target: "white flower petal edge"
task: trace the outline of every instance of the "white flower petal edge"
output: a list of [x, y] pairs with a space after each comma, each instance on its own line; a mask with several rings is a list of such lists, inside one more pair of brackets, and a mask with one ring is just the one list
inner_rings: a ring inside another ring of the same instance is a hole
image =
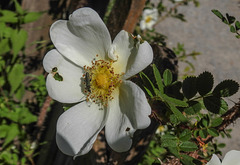
[[211, 159], [206, 165], [221, 165], [221, 162], [218, 157], [214, 154], [213, 155]]
[[240, 165], [240, 151], [232, 150], [227, 153], [226, 154], [222, 162], [222, 165]]
[[105, 124], [108, 115], [107, 113], [108, 111], [100, 109], [98, 105], [96, 104], [92, 104], [89, 106], [85, 101], [74, 106], [62, 114], [59, 118], [57, 122], [57, 126], [56, 141], [59, 148], [62, 152], [68, 155], [77, 157], [76, 156], [85, 154], [89, 152], [99, 132], [101, 131]]
[[[47, 89], [48, 93], [53, 99], [63, 103], [75, 103], [81, 101], [84, 96], [84, 95], [81, 89], [81, 83], [82, 83], [81, 79], [83, 72], [83, 70], [79, 67], [70, 62], [63, 58], [63, 56], [55, 49], [54, 49], [50, 51], [45, 55], [43, 62], [44, 69], [49, 73], [47, 77], [46, 84]], [[56, 73], [62, 76], [63, 80], [59, 81], [54, 78], [54, 76]], [[57, 68], [57, 71], [55, 72], [52, 71], [53, 68]]]
[[134, 75], [135, 75], [144, 69], [149, 65], [150, 65], [153, 60], [153, 52], [151, 47], [148, 42], [145, 41], [141, 44], [140, 44], [139, 48], [136, 54], [133, 53], [129, 58], [127, 65], [127, 69], [126, 72], [123, 77], [125, 79], [127, 79]]
[[59, 52], [64, 56], [76, 64], [82, 67], [85, 65], [90, 65], [92, 60], [97, 54], [104, 59], [107, 54], [111, 44], [111, 40], [110, 35], [106, 26], [101, 19], [97, 13], [93, 10], [89, 8], [82, 8], [77, 10], [69, 17], [69, 21], [61, 20], [55, 22], [51, 27], [50, 32], [50, 36], [53, 43]]
[[116, 70], [117, 73], [125, 73], [123, 77], [123, 79], [127, 79], [143, 70], [144, 69], [152, 62], [153, 58], [153, 52], [151, 46], [146, 41], [140, 44], [140, 38], [136, 37], [135, 39], [128, 33], [126, 31], [122, 30], [117, 35], [113, 41], [112, 48], [113, 46], [115, 50], [113, 51], [114, 53], [117, 57], [117, 61], [113, 65]]
[[105, 131], [106, 138], [108, 143], [111, 148], [118, 152], [123, 152], [129, 150], [132, 144], [132, 140], [133, 134], [137, 129], [143, 129], [149, 126], [151, 121], [148, 116], [151, 112], [151, 108], [148, 103], [145, 95], [143, 91], [135, 84], [129, 81], [123, 81], [123, 82], [119, 90], [120, 91], [116, 91], [115, 96], [121, 95], [119, 98], [117, 97], [109, 103], [109, 117], [106, 124]]

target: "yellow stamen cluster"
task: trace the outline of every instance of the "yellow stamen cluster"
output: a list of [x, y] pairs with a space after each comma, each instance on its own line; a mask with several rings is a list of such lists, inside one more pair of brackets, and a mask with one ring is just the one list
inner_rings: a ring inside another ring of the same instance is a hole
[[[94, 60], [91, 67], [87, 66], [84, 66], [84, 68], [85, 72], [89, 74], [89, 78], [91, 79], [89, 83], [90, 89], [86, 89], [85, 92], [87, 96], [87, 101], [91, 100], [92, 101], [97, 103], [101, 103], [102, 105], [107, 106], [109, 101], [113, 99], [113, 98], [112, 94], [114, 90], [122, 81], [120, 78], [122, 74], [115, 74], [112, 65], [114, 61], [110, 60], [111, 61], [98, 60]], [[86, 79], [86, 74], [85, 73], [82, 77]]]
[[145, 20], [146, 23], [149, 23], [152, 19], [152, 17], [151, 16], [147, 16]]

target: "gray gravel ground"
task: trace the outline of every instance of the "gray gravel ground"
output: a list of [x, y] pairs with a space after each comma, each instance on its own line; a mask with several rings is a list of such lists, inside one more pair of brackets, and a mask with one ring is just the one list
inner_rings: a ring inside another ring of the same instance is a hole
[[[186, 7], [178, 7], [179, 11], [185, 15], [187, 22], [184, 23], [174, 18], [168, 18], [155, 27], [158, 31], [168, 36], [168, 48], [176, 47], [177, 43], [184, 43], [187, 51], [188, 52], [196, 51], [201, 52], [196, 61], [192, 61], [196, 68], [196, 75], [205, 71], [209, 71], [214, 74], [215, 81], [215, 85], [221, 81], [227, 79], [234, 79], [240, 83], [240, 39], [236, 39], [234, 35], [229, 30], [228, 26], [215, 16], [211, 11], [213, 9], [217, 9], [223, 13], [228, 13], [234, 16], [240, 21], [240, 5], [238, 0], [199, 0], [201, 5], [197, 8], [192, 4]], [[218, 140], [227, 144], [227, 146], [222, 150], [224, 156], [227, 151], [234, 149], [240, 150], [240, 120], [239, 120], [228, 128], [233, 128], [231, 139], [220, 139]], [[229, 107], [233, 106], [233, 102], [237, 102], [240, 97], [240, 91], [228, 100]], [[183, 70], [184, 65], [180, 64], [180, 71]]]

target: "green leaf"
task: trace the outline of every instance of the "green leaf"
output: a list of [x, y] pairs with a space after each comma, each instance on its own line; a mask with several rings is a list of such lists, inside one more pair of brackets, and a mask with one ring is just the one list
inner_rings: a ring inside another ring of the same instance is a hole
[[206, 138], [208, 134], [206, 129], [202, 129], [200, 130], [199, 131], [199, 136], [202, 138]]
[[168, 69], [166, 69], [163, 74], [163, 79], [165, 86], [167, 86], [171, 84], [172, 82], [172, 74], [170, 70]]
[[161, 77], [160, 73], [155, 64], [153, 64], [153, 70], [154, 74], [157, 84], [158, 88], [160, 92], [164, 93], [164, 86], [162, 81], [162, 77]]
[[4, 54], [10, 51], [9, 40], [5, 38], [3, 39], [1, 39], [0, 42], [0, 55]]
[[21, 100], [23, 96], [25, 93], [25, 88], [24, 84], [21, 84], [16, 93], [15, 94], [16, 98], [19, 100]]
[[166, 95], [167, 94], [162, 94], [161, 96], [163, 100], [170, 104], [172, 104], [176, 106], [183, 107], [187, 107], [188, 105], [189, 104], [184, 101], [171, 97]]
[[[145, 87], [143, 88], [148, 89], [149, 93], [148, 91], [149, 95], [150, 93], [152, 94], [151, 90], [152, 91], [155, 92], [155, 87], [152, 82], [145, 73], [141, 72], [140, 71], [140, 76], [143, 81], [143, 82], [145, 86]], [[153, 96], [150, 95], [152, 98]]]
[[221, 125], [223, 121], [221, 117], [217, 117], [219, 118], [212, 119], [211, 122], [211, 127], [216, 127], [220, 125], [220, 123]]
[[230, 32], [235, 33], [236, 33], [236, 30], [234, 26], [232, 24], [230, 27]]
[[180, 122], [176, 116], [175, 114], [171, 114], [170, 117], [170, 122], [175, 125], [181, 124], [180, 123]]
[[18, 2], [17, 0], [13, 0], [15, 5], [15, 8], [17, 12], [18, 13], [22, 15], [24, 14], [24, 11], [21, 6]]
[[190, 130], [188, 129], [184, 129], [180, 135], [179, 136], [179, 140], [183, 141], [187, 141], [191, 139], [192, 134]]
[[188, 99], [190, 99], [195, 96], [197, 92], [196, 83], [197, 78], [192, 76], [193, 77], [188, 77], [183, 81], [182, 88], [184, 96]]
[[13, 23], [17, 23], [18, 21], [17, 16], [16, 18], [16, 13], [12, 11], [8, 10], [0, 10], [0, 22]]
[[204, 118], [201, 120], [203, 126], [206, 128], [209, 126], [209, 120], [208, 120]]
[[228, 24], [228, 22], [226, 18], [220, 13], [222, 12], [217, 11], [219, 10], [214, 9], [212, 10], [211, 10], [214, 14], [222, 20], [222, 22], [225, 22], [223, 23]]
[[219, 135], [218, 131], [216, 129], [212, 128], [208, 128], [207, 131], [210, 135], [214, 137], [218, 137]]
[[236, 19], [234, 16], [230, 16], [227, 12], [226, 15], [226, 16], [229, 23], [230, 24], [234, 23]]
[[8, 80], [10, 84], [11, 88], [10, 94], [13, 94], [17, 88], [21, 85], [25, 75], [24, 74], [24, 68], [23, 64], [15, 64], [10, 72], [8, 76]]
[[187, 152], [189, 152], [197, 150], [198, 148], [196, 144], [192, 142], [188, 141], [183, 141], [185, 142], [180, 143], [179, 148], [180, 146], [180, 150]]
[[193, 163], [194, 158], [190, 156], [185, 154], [181, 154], [181, 162], [185, 165], [195, 165], [197, 164]]
[[162, 136], [161, 139], [161, 146], [164, 147], [176, 147], [177, 146], [177, 142], [178, 142], [176, 137], [172, 135], [166, 134]]
[[9, 129], [6, 134], [5, 140], [3, 146], [4, 147], [8, 144], [19, 134], [19, 130], [17, 124], [12, 123], [9, 127]]
[[30, 112], [29, 111], [27, 108], [21, 108], [20, 110], [19, 108], [18, 115], [19, 115], [18, 120], [20, 121], [17, 121], [21, 124], [29, 124], [33, 122], [36, 122], [37, 120], [37, 116], [34, 115]]
[[240, 28], [240, 22], [238, 20], [237, 22], [236, 20], [235, 25], [236, 30], [239, 30]]
[[207, 96], [209, 97], [204, 97], [203, 100], [205, 106], [207, 110], [213, 113], [218, 114], [223, 114], [228, 110], [228, 106], [226, 102], [221, 98], [213, 96]]
[[175, 113], [175, 115], [178, 119], [179, 120], [182, 122], [187, 122], [188, 121], [186, 117], [182, 114], [183, 113], [179, 111], [174, 105], [170, 104], [169, 103], [170, 108], [173, 113], [174, 115]]
[[196, 86], [197, 88], [198, 93], [202, 96], [203, 96], [210, 92], [213, 87], [214, 82], [213, 75], [209, 72], [204, 72], [200, 74], [197, 78]]
[[37, 20], [41, 17], [42, 13], [40, 12], [30, 12], [26, 14], [23, 19], [24, 23], [27, 23], [32, 22]]
[[238, 89], [239, 89], [239, 85], [236, 81], [230, 80], [225, 80], [221, 82], [215, 87], [214, 91], [213, 89], [213, 94], [216, 96], [223, 97], [227, 97], [231, 96], [236, 93], [237, 93]]
[[200, 103], [196, 101], [191, 101], [189, 102], [188, 103], [189, 107], [186, 108], [185, 107], [184, 112], [189, 115], [194, 115], [199, 112], [202, 108], [201, 103]]
[[19, 52], [25, 45], [25, 43], [27, 39], [27, 32], [25, 30], [21, 29], [20, 31], [16, 30], [14, 30], [12, 35], [11, 37], [11, 41], [13, 50], [13, 54], [15, 58], [16, 56]]
[[9, 129], [9, 125], [2, 124], [1, 126], [0, 124], [0, 138], [5, 138], [7, 133]]

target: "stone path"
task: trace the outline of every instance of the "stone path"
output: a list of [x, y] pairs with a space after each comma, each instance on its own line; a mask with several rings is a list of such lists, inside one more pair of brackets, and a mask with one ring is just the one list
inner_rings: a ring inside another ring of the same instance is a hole
[[[187, 21], [185, 23], [173, 18], [168, 18], [155, 27], [158, 31], [168, 36], [168, 46], [171, 48], [176, 47], [177, 43], [184, 43], [187, 52], [191, 52], [194, 50], [202, 53], [195, 62], [193, 59], [192, 62], [196, 69], [196, 75], [205, 71], [209, 71], [214, 74], [215, 81], [215, 85], [221, 81], [227, 79], [233, 79], [240, 82], [240, 39], [236, 39], [233, 33], [230, 32], [228, 26], [221, 22], [211, 11], [213, 9], [217, 9], [223, 13], [228, 13], [234, 16], [240, 21], [240, 3], [236, 0], [200, 0], [200, 6], [197, 8], [192, 4], [188, 6], [178, 7], [179, 11], [185, 15]], [[240, 120], [230, 127], [233, 128], [231, 139], [218, 139], [228, 145], [222, 150], [224, 156], [227, 151], [234, 149], [240, 150]], [[240, 97], [240, 91], [228, 100], [229, 108], [233, 105], [232, 101], [237, 102]], [[183, 70], [183, 65], [180, 64], [180, 70]]]

